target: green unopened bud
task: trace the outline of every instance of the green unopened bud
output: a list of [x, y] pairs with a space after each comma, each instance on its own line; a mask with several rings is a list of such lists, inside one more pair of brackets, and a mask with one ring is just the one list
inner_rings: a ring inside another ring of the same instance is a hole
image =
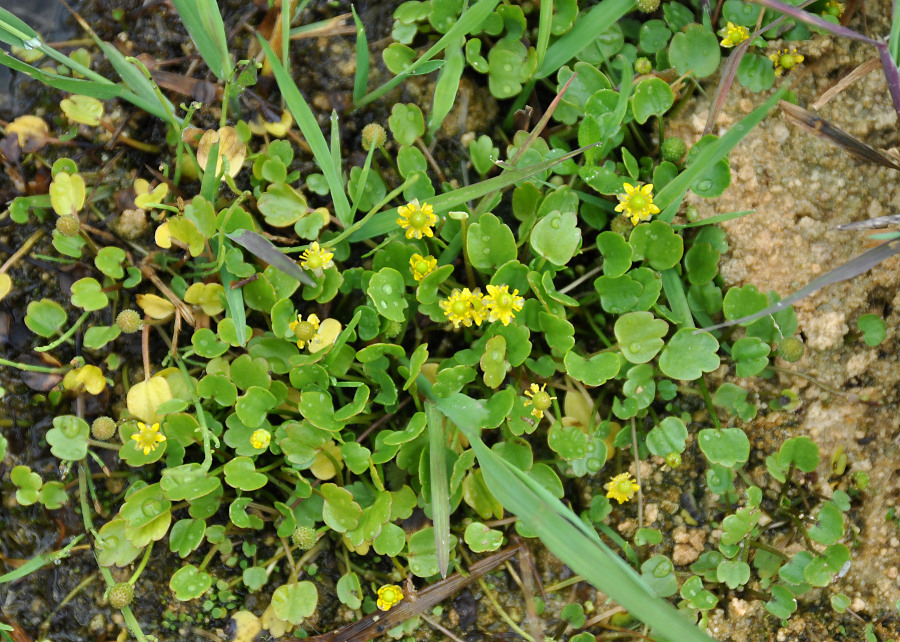
[[635, 62], [635, 72], [638, 74], [649, 74], [652, 70], [652, 63], [648, 58], [644, 57], [639, 57]]
[[681, 455], [677, 452], [672, 452], [668, 453], [665, 457], [666, 464], [673, 469], [678, 468], [681, 464], [682, 460]]
[[363, 128], [362, 133], [362, 146], [364, 150], [368, 151], [373, 147], [380, 148], [385, 144], [387, 137], [385, 129], [379, 123], [370, 123]]

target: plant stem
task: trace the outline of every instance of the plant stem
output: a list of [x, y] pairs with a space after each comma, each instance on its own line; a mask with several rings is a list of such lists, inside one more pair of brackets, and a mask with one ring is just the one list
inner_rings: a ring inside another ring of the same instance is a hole
[[46, 352], [56, 347], [71, 337], [87, 318], [91, 312], [86, 310], [73, 325], [62, 335], [56, 340], [46, 346], [34, 348], [36, 352]]
[[150, 558], [154, 543], [151, 541], [145, 548], [143, 557], [137, 568], [128, 581], [128, 584], [134, 585], [140, 576], [147, 564]]
[[721, 425], [713, 404], [712, 399], [705, 383], [705, 379], [702, 375], [698, 380], [698, 387], [700, 388], [703, 398], [716, 429], [721, 429]]

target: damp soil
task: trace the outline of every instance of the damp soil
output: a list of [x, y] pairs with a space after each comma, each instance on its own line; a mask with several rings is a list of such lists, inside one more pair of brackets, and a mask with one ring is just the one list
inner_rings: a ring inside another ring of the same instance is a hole
[[[894, 604], [900, 599], [900, 527], [885, 518], [890, 507], [900, 505], [900, 413], [896, 412], [900, 366], [897, 362], [900, 303], [900, 259], [894, 258], [849, 283], [832, 286], [795, 305], [807, 352], [799, 363], [779, 365], [825, 383], [827, 388], [787, 373], [770, 380], [738, 380], [724, 367], [710, 384], [730, 380], [749, 388], [760, 415], [746, 426], [753, 450], [746, 471], [759, 486], [768, 483], [764, 460], [788, 437], [808, 435], [820, 446], [824, 462], [808, 484], [825, 498], [847, 485], [853, 471], [867, 471], [871, 488], [855, 501], [846, 526], [854, 564], [839, 583], [807, 594], [786, 628], [749, 594], [733, 594], [712, 613], [709, 631], [716, 639], [749, 642], [769, 640], [862, 640], [861, 620], [833, 612], [828, 601], [832, 593], [846, 593], [863, 622], [877, 622], [880, 639], [900, 632]], [[869, 246], [864, 234], [832, 232], [834, 225], [897, 211], [900, 189], [892, 171], [861, 164], [775, 115], [754, 130], [731, 155], [733, 185], [717, 200], [691, 199], [701, 217], [754, 208], [755, 214], [724, 224], [730, 247], [721, 269], [727, 286], [748, 283], [786, 295]], [[44, 394], [19, 374], [0, 367], [0, 384], [7, 390], [0, 411], [0, 430], [9, 441], [9, 452], [0, 465], [0, 575], [37, 554], [53, 551], [84, 527], [72, 503], [57, 511], [17, 506], [8, 471], [26, 463], [48, 480], [62, 476], [42, 437], [52, 421]], [[104, 583], [88, 548], [77, 548], [70, 557], [18, 581], [0, 585], [0, 614], [17, 628], [18, 640], [99, 641], [128, 639], [122, 618], [103, 596]], [[648, 554], [670, 554], [682, 571], [705, 550], [714, 550], [719, 533], [710, 525], [724, 516], [721, 505], [704, 501], [704, 458], [691, 439], [681, 468], [673, 472], [656, 459], [641, 464], [645, 487], [644, 524], [663, 531], [665, 540]], [[350, 113], [354, 63], [354, 38], [338, 35], [298, 42], [291, 50], [298, 83], [324, 126], [333, 108], [340, 114], [343, 150], [359, 150], [359, 132], [367, 122], [387, 120], [380, 107]], [[163, 640], [232, 640], [235, 628], [214, 609], [220, 604], [172, 600], [167, 580], [182, 562], [159, 543], [135, 588], [134, 612], [145, 633]], [[146, 51], [160, 59], [181, 59], [192, 52], [165, 2], [119, 1], [126, 18], [118, 23], [104, 3], [87, 0], [75, 6], [101, 37], [133, 56]], [[0, 302], [0, 357], [27, 360], [34, 339], [22, 322], [27, 301], [45, 296], [64, 302], [68, 286], [83, 275], [33, 256], [15, 268], [15, 281], [31, 283]], [[876, 70], [820, 110], [833, 123], [876, 147], [892, 148], [900, 144], [896, 119], [883, 80]], [[875, 52], [855, 43], [817, 36], [811, 44], [795, 88], [802, 105]], [[465, 164], [460, 135], [495, 131], [501, 111], [476, 78], [465, 79], [466, 108], [457, 110], [435, 151], [445, 169]], [[520, 639], [487, 605], [482, 589], [473, 585], [432, 618], [466, 641]], [[134, 173], [158, 166], [160, 158], [130, 149], [120, 156], [97, 145], [63, 149], [86, 172], [104, 172], [110, 182], [126, 187]], [[55, 93], [15, 78], [0, 107], [0, 119], [33, 112], [59, 125]], [[311, 632], [326, 632], [354, 620], [354, 613], [338, 606], [335, 589], [338, 572], [333, 554], [327, 550], [316, 560], [323, 607]], [[550, 596], [542, 620], [546, 634], [562, 639], [567, 628], [558, 615], [566, 603], [592, 604], [602, 611], [605, 597], [581, 582]], [[383, 74], [377, 50], [389, 33], [394, 2], [356, 2], [373, 46], [373, 75]], [[267, 3], [221, 2], [235, 50], [246, 51], [252, 38], [238, 24], [259, 20]], [[698, 94], [667, 131], [692, 143], [700, 137], [710, 100]], [[487, 579], [503, 606], [521, 622], [526, 612], [520, 590], [508, 572], [498, 572]], [[734, 87], [715, 128], [720, 133], [766, 98]], [[867, 347], [855, 325], [859, 315], [875, 312], [887, 321], [887, 339], [877, 348]], [[533, 545], [538, 573], [547, 586], [567, 579], [572, 573], [545, 551]], [[36, 230], [7, 222], [0, 223], [0, 261]], [[150, 143], [164, 144], [164, 130], [148, 116], [130, 123], [131, 133]], [[395, 90], [392, 100], [423, 103], [431, 88], [420, 79]], [[266, 588], [252, 595], [235, 590], [238, 607], [260, 614], [271, 597]], [[306, 23], [349, 11], [348, 2], [318, 3], [303, 16]], [[790, 411], [770, 411], [767, 404], [787, 389], [798, 393], [800, 403]], [[120, 483], [98, 479], [99, 500], [115, 506], [123, 490]], [[839, 446], [848, 456], [847, 472], [836, 478], [829, 475], [828, 458]], [[616, 528], [625, 536], [637, 529], [636, 505], [629, 504]], [[220, 579], [236, 576], [221, 552], [206, 569]], [[411, 635], [418, 640], [446, 640], [446, 636], [423, 623]], [[276, 538], [255, 539], [260, 560], [278, 550]], [[697, 429], [709, 426], [699, 399], [683, 408], [695, 415]], [[886, 15], [868, 15], [872, 33], [886, 33]], [[18, 195], [9, 180], [0, 175], [0, 201]], [[73, 23], [53, 35], [56, 40], [79, 37]], [[32, 254], [55, 254], [45, 237]], [[215, 124], [216, 111], [200, 112], [200, 123]], [[125, 361], [139, 354], [139, 346], [124, 344]], [[297, 170], [312, 168], [309, 157], [299, 154]], [[117, 581], [127, 579], [131, 570], [110, 569]], [[114, 409], [119, 402], [112, 396], [98, 402]], [[273, 87], [259, 86], [261, 101]], [[591, 488], [576, 488], [576, 494], [591, 495]], [[101, 520], [110, 508], [99, 506]]]

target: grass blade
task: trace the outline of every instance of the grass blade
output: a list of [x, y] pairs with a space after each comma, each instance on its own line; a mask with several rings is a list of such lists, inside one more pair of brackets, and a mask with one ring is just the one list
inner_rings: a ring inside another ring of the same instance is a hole
[[634, 0], [605, 0], [591, 9], [589, 13], [576, 23], [573, 29], [560, 38], [549, 47], [536, 75], [538, 79], [544, 78], [554, 73], [561, 67], [597, 38], [598, 34], [602, 33], [624, 16], [628, 12], [634, 9]]
[[455, 105], [460, 82], [465, 64], [465, 59], [463, 51], [464, 39], [460, 39], [459, 44], [448, 47], [444, 57], [445, 63], [439, 72], [435, 87], [432, 108], [428, 123], [428, 133], [433, 134], [439, 127]]
[[499, 0], [480, 0], [462, 14], [457, 22], [427, 51], [400, 74], [368, 94], [355, 104], [360, 107], [373, 101], [385, 94], [405, 80], [409, 75], [413, 75], [419, 67], [429, 61], [450, 45], [476, 28], [480, 28], [484, 22], [499, 2]]
[[429, 451], [431, 494], [431, 505], [438, 565], [442, 578], [446, 578], [449, 566], [450, 544], [450, 520], [449, 487], [447, 473], [447, 461], [445, 452], [444, 431], [444, 419], [433, 403], [426, 402], [425, 407], [429, 440]]
[[227, 45], [227, 39], [222, 18], [215, 0], [173, 0], [174, 5], [198, 51], [212, 72], [221, 80], [225, 80], [230, 76], [232, 67]]
[[880, 245], [867, 251], [842, 265], [815, 279], [795, 293], [754, 314], [701, 329], [695, 332], [715, 330], [739, 324], [746, 324], [764, 316], [770, 315], [785, 309], [794, 303], [829, 285], [850, 279], [863, 274], [888, 258], [900, 253], [900, 238]]
[[[674, 179], [668, 183], [656, 196], [654, 201], [661, 210], [666, 210], [669, 205], [681, 199], [688, 188], [717, 162], [725, 157], [749, 132], [754, 127], [761, 122], [775, 105], [789, 89], [789, 85], [784, 85], [769, 98], [766, 102], [728, 130], [729, 131], [712, 144], [708, 146]], [[660, 219], [670, 223], [676, 212], [673, 210], [660, 215]]]
[[355, 105], [362, 99], [366, 92], [370, 63], [367, 39], [364, 27], [356, 12], [355, 7], [351, 5], [352, 12], [356, 28], [357, 41], [356, 42], [356, 68], [353, 93], [353, 101]]
[[70, 93], [90, 96], [101, 100], [105, 100], [121, 96], [125, 90], [121, 85], [111, 83], [107, 84], [90, 80], [79, 79], [47, 73], [24, 62], [12, 57], [0, 50], [0, 64], [25, 74], [36, 80], [56, 89]]
[[549, 44], [550, 32], [554, 3], [552, 0], [543, 0], [540, 5], [540, 9], [538, 33], [536, 46], [537, 66], [540, 70]]
[[[487, 413], [484, 404], [458, 392], [446, 399], [432, 398], [435, 404], [466, 436], [475, 452], [486, 482], [493, 495], [507, 509], [517, 515], [536, 531], [549, 550], [573, 570], [624, 607], [630, 613], [654, 628], [656, 633], [665, 632], [665, 638], [682, 642], [709, 642], [709, 638], [665, 601], [654, 596], [640, 576], [602, 542], [595, 532], [574, 513], [526, 473], [517, 469], [490, 450], [479, 437]], [[426, 396], [431, 396], [430, 383], [420, 374], [416, 384]]]
[[260, 44], [271, 66], [285, 102], [313, 153], [316, 162], [326, 178], [334, 204], [336, 217], [346, 225], [350, 224], [352, 218], [350, 205], [343, 188], [343, 182], [333, 163], [329, 147], [311, 109], [290, 76], [281, 64], [276, 55], [264, 38], [258, 36]]
[[7, 44], [28, 49], [36, 48], [40, 46], [41, 40], [38, 34], [27, 24], [6, 9], [0, 8], [0, 40]]
[[270, 241], [264, 237], [250, 230], [242, 230], [225, 234], [228, 238], [245, 248], [256, 257], [268, 263], [282, 272], [311, 287], [315, 287], [316, 283], [292, 260], [283, 253]]
[[[491, 192], [503, 189], [552, 167], [557, 164], [582, 153], [594, 145], [577, 149], [558, 158], [540, 162], [520, 169], [515, 169], [496, 177], [443, 194], [428, 199], [436, 211], [444, 211], [481, 197]], [[383, 212], [379, 212], [348, 238], [353, 242], [371, 238], [391, 231], [396, 229], [397, 207]]]

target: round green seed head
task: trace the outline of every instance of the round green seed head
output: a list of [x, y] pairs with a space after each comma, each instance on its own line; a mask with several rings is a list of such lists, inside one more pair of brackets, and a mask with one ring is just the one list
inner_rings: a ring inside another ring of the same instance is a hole
[[116, 433], [116, 422], [111, 418], [107, 416], [99, 416], [93, 422], [91, 428], [92, 435], [97, 439], [103, 441], [110, 439]]
[[683, 139], [675, 137], [665, 139], [660, 148], [661, 157], [665, 161], [676, 163], [680, 162], [684, 157], [687, 151], [687, 145]]
[[315, 544], [317, 540], [316, 532], [313, 528], [306, 526], [298, 526], [295, 529], [291, 537], [293, 543], [300, 549], [305, 551], [311, 549]]
[[680, 454], [675, 451], [668, 453], [665, 457], [666, 464], [673, 469], [678, 468], [681, 464], [682, 459]]
[[80, 224], [77, 218], [72, 215], [65, 215], [59, 217], [56, 222], [56, 229], [62, 236], [73, 237], [78, 235], [80, 231]]
[[114, 585], [109, 591], [108, 597], [110, 605], [114, 608], [121, 609], [129, 605], [133, 599], [133, 586], [126, 582], [121, 582]]
[[637, 0], [635, 4], [638, 10], [644, 13], [651, 13], [659, 8], [660, 4], [660, 0]]
[[139, 313], [132, 309], [127, 309], [120, 312], [117, 317], [116, 322], [122, 332], [129, 333], [133, 333], [139, 330], [141, 325], [141, 318]]
[[639, 57], [635, 62], [635, 72], [638, 74], [649, 74], [652, 70], [652, 63], [648, 58], [644, 57]]
[[798, 361], [804, 355], [804, 344], [798, 337], [788, 337], [779, 344], [776, 350], [776, 354], [784, 360], [792, 363]]
[[387, 137], [385, 129], [379, 123], [370, 123], [363, 128], [362, 133], [362, 146], [365, 151], [369, 151], [374, 145], [376, 148], [380, 148], [385, 144]]

